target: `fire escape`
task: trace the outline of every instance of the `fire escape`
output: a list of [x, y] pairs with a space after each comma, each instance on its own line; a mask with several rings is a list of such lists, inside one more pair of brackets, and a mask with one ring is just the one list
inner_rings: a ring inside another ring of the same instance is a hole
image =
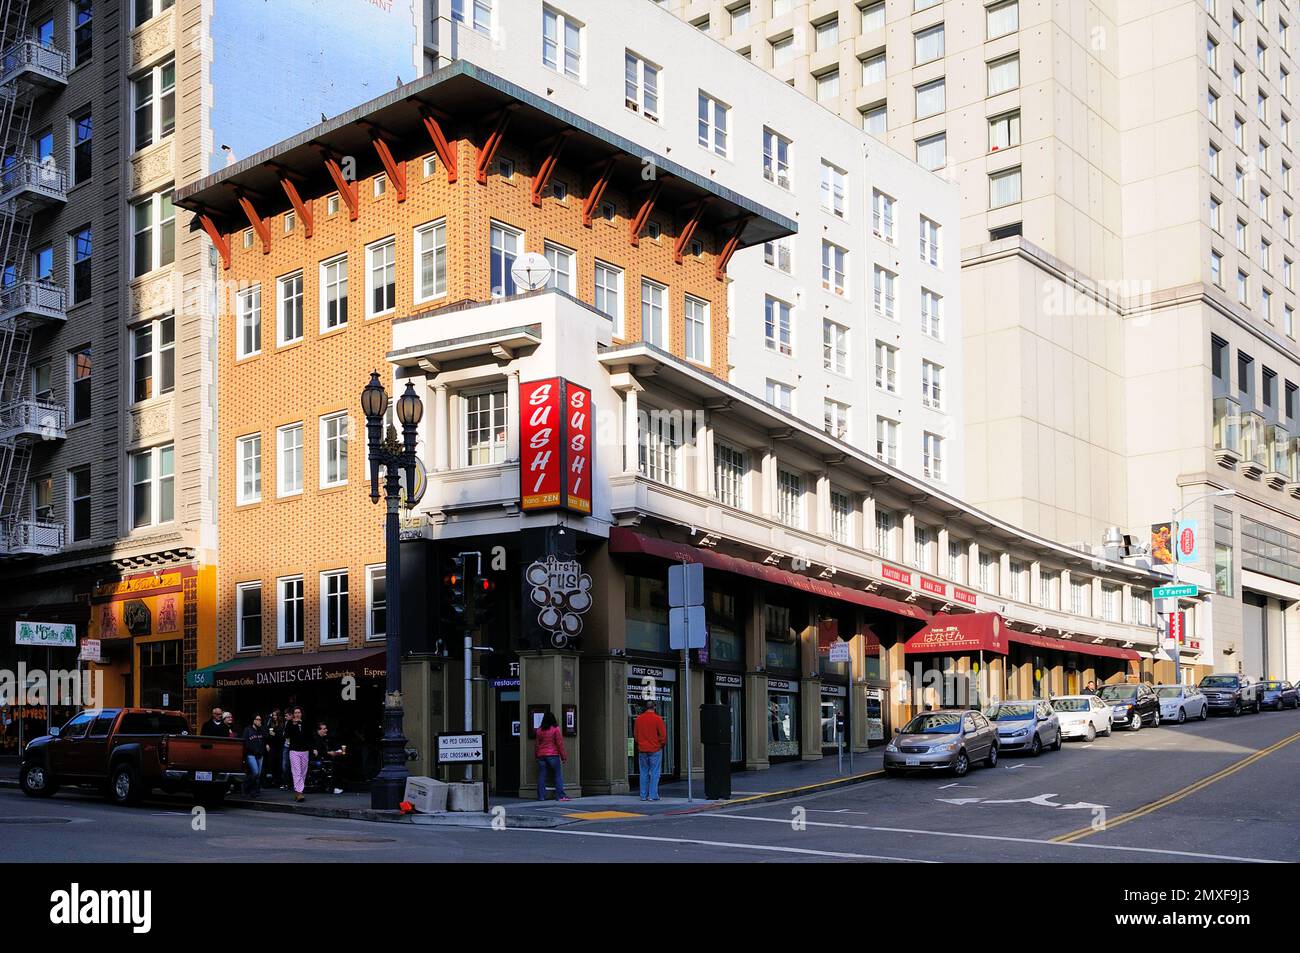
[[29, 0], [0, 0], [0, 557], [50, 555], [63, 547], [65, 526], [32, 497], [29, 485], [35, 443], [65, 438], [65, 408], [48, 393], [35, 393], [30, 360], [33, 331], [66, 320], [66, 295], [63, 285], [40, 271], [53, 263], [34, 263], [28, 246], [34, 217], [66, 202], [67, 181], [48, 137], [32, 139], [33, 110], [41, 96], [66, 85], [67, 63], [65, 54], [55, 47], [52, 27], [34, 29], [28, 22]]

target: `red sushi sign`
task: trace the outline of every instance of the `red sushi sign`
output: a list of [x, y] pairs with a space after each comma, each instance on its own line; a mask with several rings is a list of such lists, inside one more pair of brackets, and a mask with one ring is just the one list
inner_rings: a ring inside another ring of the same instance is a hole
[[593, 421], [590, 390], [559, 377], [520, 384], [519, 420], [521, 454], [520, 467], [521, 509], [525, 511], [565, 508], [586, 514], [591, 513], [591, 498]]

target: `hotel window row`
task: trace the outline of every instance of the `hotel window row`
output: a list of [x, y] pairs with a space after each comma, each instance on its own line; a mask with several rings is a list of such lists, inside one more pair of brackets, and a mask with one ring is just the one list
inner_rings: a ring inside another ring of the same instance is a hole
[[[346, 568], [324, 570], [318, 574], [319, 643], [342, 645], [350, 641], [352, 622], [350, 612], [352, 573]], [[305, 580], [302, 574], [277, 576], [274, 585], [273, 621], [275, 626], [275, 647], [280, 648], [305, 648], [306, 614]], [[257, 651], [264, 647], [264, 615], [263, 580], [253, 580], [236, 583], [236, 624], [237, 652]], [[368, 640], [384, 639], [386, 632], [386, 567], [382, 565], [364, 566], [364, 637]]]

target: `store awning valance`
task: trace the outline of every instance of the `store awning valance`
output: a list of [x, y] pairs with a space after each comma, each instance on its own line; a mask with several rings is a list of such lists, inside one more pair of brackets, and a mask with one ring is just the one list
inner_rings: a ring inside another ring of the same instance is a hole
[[187, 688], [210, 688], [215, 686], [215, 672], [239, 663], [240, 659], [230, 659], [190, 671], [185, 674], [185, 684]]
[[702, 563], [706, 568], [760, 580], [775, 585], [798, 589], [820, 597], [855, 604], [868, 610], [868, 615], [901, 622], [908, 631], [927, 625], [931, 616], [918, 606], [822, 580], [814, 579], [772, 566], [730, 556], [711, 550], [644, 535], [623, 527], [611, 527], [609, 544], [611, 552], [643, 554], [677, 562]]
[[1141, 657], [1138, 651], [1088, 642], [1083, 642], [1021, 632], [1009, 629], [1005, 634], [1010, 642], [1086, 656], [1115, 658], [1129, 660], [1135, 660]]
[[961, 653], [975, 651], [985, 651], [997, 654], [1006, 654], [1008, 631], [1002, 618], [998, 613], [969, 613], [965, 614], [940, 614], [933, 617], [930, 624], [910, 637], [905, 645], [905, 652], [909, 654], [932, 653]]
[[273, 655], [233, 660], [230, 664], [218, 668], [213, 674], [216, 686], [222, 688], [291, 686], [335, 681], [349, 675], [359, 679], [380, 679], [386, 676], [386, 649], [382, 646], [369, 648], [342, 650], [290, 655]]

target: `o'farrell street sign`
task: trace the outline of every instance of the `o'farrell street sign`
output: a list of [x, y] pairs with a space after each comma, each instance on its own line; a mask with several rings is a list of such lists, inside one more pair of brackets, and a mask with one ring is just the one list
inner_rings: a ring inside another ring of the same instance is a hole
[[76, 626], [72, 624], [38, 622], [20, 619], [16, 624], [16, 645], [77, 648]]
[[1152, 592], [1152, 598], [1159, 599], [1193, 598], [1198, 595], [1199, 589], [1195, 584], [1180, 584], [1155, 587]]

